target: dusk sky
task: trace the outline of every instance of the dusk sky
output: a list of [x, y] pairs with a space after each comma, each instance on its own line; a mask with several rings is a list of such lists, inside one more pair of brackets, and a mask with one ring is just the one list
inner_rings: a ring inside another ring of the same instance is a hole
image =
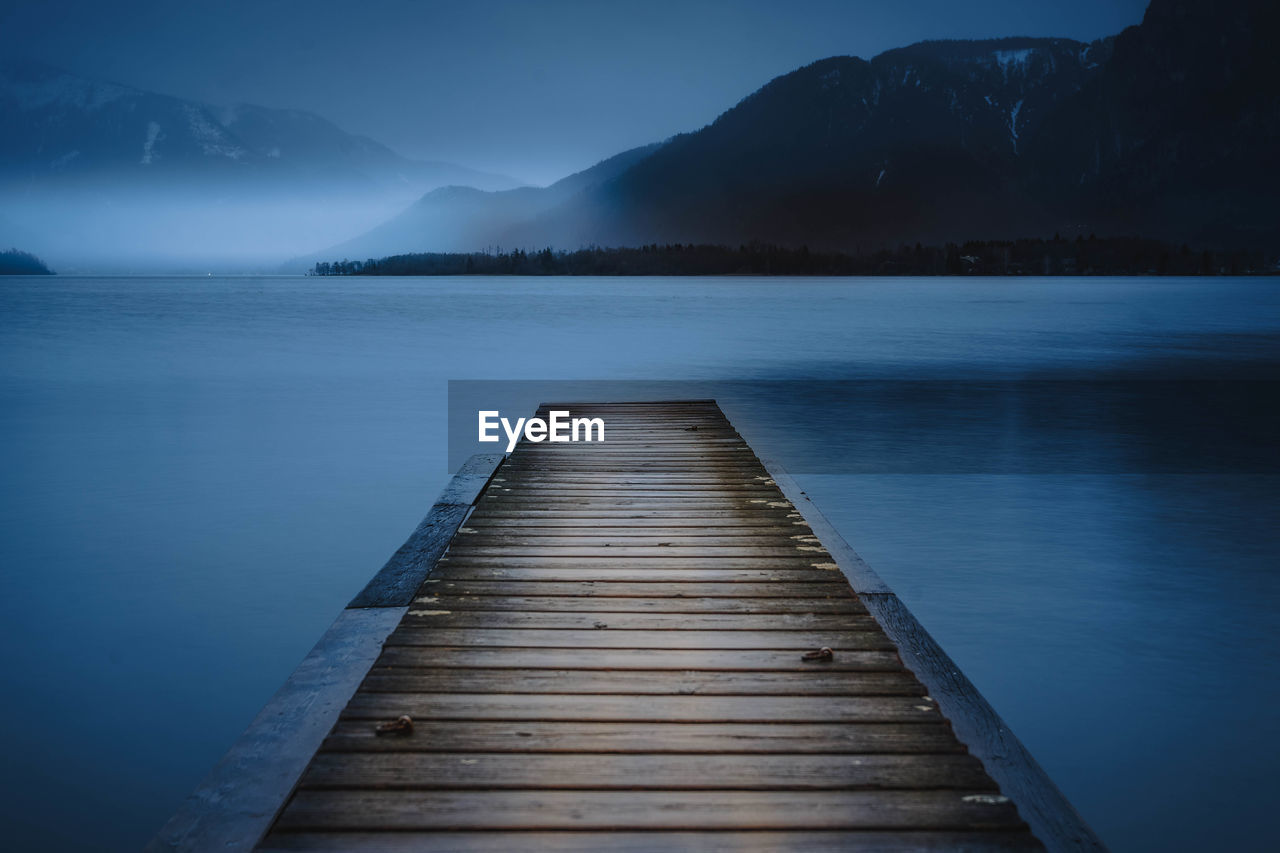
[[415, 158], [447, 160], [544, 184], [628, 148], [701, 127], [769, 79], [820, 58], [844, 54], [864, 57], [924, 39], [1032, 35], [1095, 39], [1141, 21], [1146, 0], [982, 0], [884, 0], [800, 2], [515, 2], [436, 3], [419, 0], [182, 0], [46, 0], [41, 3], [0, 1], [0, 54], [46, 62], [74, 72], [220, 105], [241, 102], [313, 111]]

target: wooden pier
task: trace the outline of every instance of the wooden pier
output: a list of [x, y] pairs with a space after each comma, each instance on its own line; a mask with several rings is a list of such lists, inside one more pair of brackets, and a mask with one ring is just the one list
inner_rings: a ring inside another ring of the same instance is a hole
[[[1101, 845], [977, 693], [893, 596], [775, 466], [765, 467], [712, 401], [555, 405], [607, 422], [605, 443], [521, 443], [510, 456], [467, 471], [396, 556], [353, 604], [358, 612], [382, 609], [385, 641], [359, 686], [345, 701], [318, 749], [294, 759], [296, 785], [254, 812], [262, 826], [223, 846], [238, 847], [251, 836], [260, 850], [623, 851], [676, 850], [982, 850], [1101, 849]], [[185, 816], [158, 837], [155, 849], [196, 849], [215, 821]], [[378, 727], [405, 715], [413, 720], [408, 733], [380, 735]], [[222, 776], [248, 771], [242, 759]]]

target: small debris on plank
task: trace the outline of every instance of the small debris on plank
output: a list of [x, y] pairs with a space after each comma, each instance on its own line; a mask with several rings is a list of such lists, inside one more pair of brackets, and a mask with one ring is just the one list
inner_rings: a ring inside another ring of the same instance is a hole
[[802, 661], [831, 661], [834, 657], [834, 653], [832, 649], [828, 647], [823, 648], [805, 653], [802, 657]]
[[412, 733], [413, 729], [413, 722], [410, 716], [406, 715], [402, 715], [395, 720], [378, 724], [375, 731], [377, 735], [407, 735]]

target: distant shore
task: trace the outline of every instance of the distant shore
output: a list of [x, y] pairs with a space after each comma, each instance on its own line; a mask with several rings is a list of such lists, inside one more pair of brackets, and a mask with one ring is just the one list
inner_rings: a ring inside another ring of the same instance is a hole
[[0, 275], [51, 275], [55, 273], [42, 260], [30, 253], [15, 248], [0, 252]]
[[1124, 237], [1062, 239], [1056, 236], [1050, 240], [976, 241], [941, 246], [903, 245], [897, 248], [855, 253], [811, 251], [808, 247], [792, 248], [755, 243], [739, 246], [674, 244], [619, 248], [586, 248], [573, 251], [515, 249], [468, 253], [410, 253], [360, 261], [318, 262], [307, 274], [317, 276], [458, 276], [462, 275], [573, 276], [702, 276], [725, 275], [830, 276], [925, 276], [970, 275], [992, 276], [1169, 275], [1266, 275], [1280, 272], [1278, 261], [1258, 251], [1196, 251], [1186, 244], [1176, 245], [1154, 240]]

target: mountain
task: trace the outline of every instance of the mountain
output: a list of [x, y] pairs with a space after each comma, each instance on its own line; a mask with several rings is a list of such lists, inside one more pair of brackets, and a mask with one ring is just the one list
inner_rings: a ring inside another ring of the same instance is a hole
[[243, 179], [301, 185], [309, 191], [326, 186], [407, 187], [419, 194], [437, 186], [461, 183], [492, 191], [520, 185], [516, 180], [445, 163], [412, 161], [367, 137], [349, 134], [316, 114], [241, 104], [222, 108], [80, 76], [32, 62], [0, 64], [0, 119], [7, 131], [0, 139], [0, 185], [8, 190], [47, 183], [79, 185], [85, 179], [194, 183]]
[[[676, 138], [590, 199], [590, 208], [565, 223], [582, 243], [744, 242], [750, 240], [849, 248], [902, 239], [944, 243], [962, 222], [971, 236], [1000, 237], [1042, 226], [1048, 217], [1037, 201], [1019, 192], [1017, 176], [1023, 141], [1063, 99], [1081, 90], [1110, 50], [1108, 41], [1090, 45], [1062, 39], [1004, 39], [973, 42], [927, 42], [882, 54], [869, 61], [846, 56], [822, 60], [772, 81], [700, 131]], [[535, 243], [545, 242], [547, 222], [526, 229]]]
[[485, 192], [471, 187], [447, 186], [428, 193], [399, 215], [358, 238], [293, 262], [291, 268], [304, 269], [316, 261], [338, 257], [367, 258], [412, 251], [420, 247], [426, 234], [435, 251], [471, 251], [520, 228], [580, 201], [586, 194], [603, 186], [658, 150], [662, 146], [654, 144], [623, 152], [544, 188], [525, 187], [499, 192]]
[[[507, 205], [485, 222], [498, 194], [430, 195], [394, 221], [394, 251], [476, 250], [489, 245], [516, 247], [763, 242], [852, 251], [886, 245], [1061, 234], [1128, 234], [1226, 247], [1275, 246], [1280, 242], [1280, 172], [1273, 163], [1280, 146], [1280, 76], [1276, 3], [1259, 0], [1153, 0], [1141, 25], [1093, 43], [1047, 38], [923, 42], [869, 59], [828, 58], [775, 79], [700, 130], [672, 138], [613, 175], [528, 213]], [[358, 258], [387, 253], [380, 228], [326, 255]]]
[[1055, 111], [1029, 146], [1028, 183], [1031, 191], [1060, 201], [1064, 213], [1100, 233], [1141, 230], [1148, 234], [1218, 246], [1255, 246], [1275, 251], [1280, 233], [1280, 170], [1275, 165], [1280, 146], [1280, 54], [1274, 46], [1280, 37], [1280, 5], [1270, 0], [1221, 0], [1213, 3], [1190, 0], [1154, 0], [1140, 23], [1117, 36], [1112, 57], [1092, 81]]
[[241, 104], [221, 112], [223, 126], [232, 134], [272, 160], [284, 162], [300, 177], [310, 183], [340, 176], [357, 181], [366, 180], [388, 188], [414, 188], [416, 195], [428, 188], [453, 185], [469, 186], [484, 190], [504, 190], [522, 185], [519, 181], [506, 176], [487, 173], [445, 162], [409, 160], [367, 137], [348, 134], [321, 117], [307, 112], [273, 109]]
[[493, 191], [519, 186], [516, 180], [447, 163], [413, 161], [366, 137], [349, 134], [317, 114], [242, 104], [223, 108], [84, 77], [34, 63], [4, 63], [0, 73], [0, 218], [22, 223], [26, 231], [46, 235], [41, 254], [127, 261], [169, 251], [174, 256], [276, 260], [291, 251], [317, 248], [387, 218], [429, 190], [449, 184], [466, 184]]

